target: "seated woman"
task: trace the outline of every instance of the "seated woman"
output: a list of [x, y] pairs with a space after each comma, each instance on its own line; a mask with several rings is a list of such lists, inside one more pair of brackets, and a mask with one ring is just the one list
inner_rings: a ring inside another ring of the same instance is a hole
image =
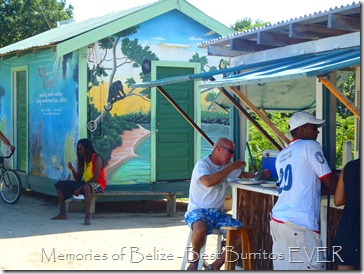
[[65, 201], [74, 195], [77, 196], [80, 194], [84, 194], [86, 207], [84, 225], [90, 225], [90, 220], [91, 198], [93, 193], [103, 192], [107, 184], [104, 171], [104, 163], [102, 157], [96, 153], [92, 144], [88, 139], [80, 139], [77, 144], [77, 172], [71, 162], [67, 163], [75, 180], [66, 180], [58, 181], [55, 185], [60, 206], [60, 213], [51, 219], [56, 220], [67, 219]]

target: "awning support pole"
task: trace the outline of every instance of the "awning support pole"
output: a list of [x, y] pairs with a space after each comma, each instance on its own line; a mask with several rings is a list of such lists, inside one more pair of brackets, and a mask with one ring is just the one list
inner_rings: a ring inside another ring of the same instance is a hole
[[161, 86], [156, 86], [156, 87], [161, 94], [173, 105], [176, 109], [190, 124], [192, 126], [196, 129], [209, 144], [213, 147], [214, 145], [214, 143], [205, 133], [188, 115], [170, 96], [169, 95]]
[[237, 101], [236, 99], [232, 97], [230, 93], [224, 88], [219, 88], [219, 89], [233, 104], [236, 108], [244, 114], [253, 125], [257, 127], [257, 129], [281, 152], [282, 148], [265, 130], [251, 117], [251, 116]]
[[319, 79], [337, 98], [338, 99], [353, 113], [356, 118], [360, 120], [360, 113], [358, 108], [336, 87], [334, 83], [325, 77], [318, 77]]
[[230, 89], [233, 93], [261, 119], [276, 135], [278, 139], [282, 140], [287, 146], [290, 142], [290, 141], [269, 119], [269, 118], [259, 111], [259, 109], [245, 96], [235, 87], [229, 87], [228, 90]]
[[[288, 142], [286, 145], [286, 142], [285, 144], [281, 138], [280, 139], [281, 134], [279, 135], [278, 135], [273, 131], [274, 136], [276, 137], [279, 143], [282, 147], [286, 147], [287, 144], [289, 144]], [[262, 108], [260, 109], [259, 110], [262, 115], [263, 115], [270, 121], [268, 116], [267, 115], [267, 114], [263, 108]], [[286, 136], [282, 133], [284, 137], [285, 137], [289, 140]]]

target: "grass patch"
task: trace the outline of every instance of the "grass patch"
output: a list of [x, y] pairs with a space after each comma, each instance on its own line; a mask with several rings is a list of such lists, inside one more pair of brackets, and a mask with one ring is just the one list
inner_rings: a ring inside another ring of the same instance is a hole
[[183, 202], [188, 203], [189, 202], [189, 198], [176, 198], [176, 202]]

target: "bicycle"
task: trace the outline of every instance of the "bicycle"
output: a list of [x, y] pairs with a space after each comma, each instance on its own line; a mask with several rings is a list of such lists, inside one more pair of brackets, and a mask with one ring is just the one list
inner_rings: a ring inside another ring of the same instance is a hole
[[15, 204], [20, 198], [22, 189], [22, 185], [20, 177], [16, 171], [12, 169], [9, 169], [5, 167], [4, 160], [9, 158], [13, 156], [14, 151], [13, 151], [7, 156], [0, 156], [0, 195], [3, 201], [7, 204]]

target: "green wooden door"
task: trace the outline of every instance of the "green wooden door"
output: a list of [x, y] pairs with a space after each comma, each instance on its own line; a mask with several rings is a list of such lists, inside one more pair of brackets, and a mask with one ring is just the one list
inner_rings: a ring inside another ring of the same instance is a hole
[[[190, 179], [194, 163], [194, 129], [164, 96], [157, 90], [156, 111], [156, 180], [175, 180]], [[162, 86], [173, 100], [193, 119], [194, 115], [194, 81], [185, 81], [180, 83], [165, 85]], [[194, 74], [193, 68], [169, 67], [158, 67], [156, 77], [159, 79], [189, 74]]]
[[14, 98], [16, 99], [14, 108], [15, 110], [15, 115], [16, 135], [16, 144], [15, 142], [16, 150], [16, 168], [20, 171], [27, 172], [27, 159], [28, 161], [27, 152], [28, 146], [27, 139], [28, 141], [27, 134], [27, 98], [27, 71], [23, 70], [19, 71], [15, 71], [13, 75], [14, 85], [16, 97]]

